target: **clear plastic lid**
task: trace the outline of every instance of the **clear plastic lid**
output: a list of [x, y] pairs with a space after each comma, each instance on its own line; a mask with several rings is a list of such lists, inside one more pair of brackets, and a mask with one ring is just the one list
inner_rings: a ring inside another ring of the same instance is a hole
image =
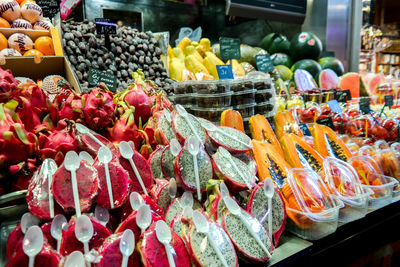
[[306, 213], [308, 217], [316, 221], [322, 221], [328, 219], [332, 212], [333, 211], [343, 207], [343, 203], [334, 198], [320, 177], [314, 171], [306, 169], [297, 169], [295, 168], [290, 170], [287, 179], [296, 200], [302, 212]]
[[323, 162], [323, 166], [325, 174], [325, 182], [328, 186], [332, 193], [339, 197], [344, 203], [349, 205], [356, 206], [360, 204], [365, 202], [365, 198], [373, 192], [363, 190], [361, 183], [356, 172], [353, 167], [349, 164], [341, 160], [331, 157], [326, 157]]
[[368, 156], [355, 156], [350, 159], [350, 163], [351, 165], [355, 170], [358, 176], [361, 183], [367, 185], [373, 185], [376, 181], [376, 176], [379, 175], [383, 174], [383, 172], [378, 164], [372, 157]]
[[255, 94], [257, 91], [257, 89], [248, 89], [250, 90], [238, 91], [233, 93], [234, 96], [239, 96], [249, 94]]
[[227, 92], [222, 93], [208, 94], [196, 94], [196, 97], [199, 98], [212, 98], [210, 99], [221, 97], [228, 97], [232, 95], [233, 93], [229, 91]]

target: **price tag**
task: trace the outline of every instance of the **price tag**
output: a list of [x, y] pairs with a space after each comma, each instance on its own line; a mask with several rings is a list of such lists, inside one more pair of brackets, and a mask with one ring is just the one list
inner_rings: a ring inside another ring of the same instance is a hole
[[327, 118], [320, 119], [316, 121], [316, 123], [327, 126], [334, 130], [334, 127], [333, 122], [331, 117], [325, 117]]
[[370, 109], [370, 98], [361, 98], [360, 100], [359, 107], [360, 105], [360, 110], [364, 113], [366, 114], [369, 113]]
[[231, 65], [218, 65], [216, 66], [219, 78], [220, 79], [234, 79]]
[[300, 129], [305, 136], [312, 136], [310, 131], [308, 127], [305, 123], [301, 123], [303, 124], [299, 124]]
[[49, 17], [47, 18], [52, 19], [59, 11], [60, 13], [60, 6], [58, 1], [54, 0], [37, 0], [36, 2], [42, 9], [44, 18], [45, 17]]
[[95, 21], [97, 34], [116, 34], [117, 26], [117, 24], [113, 22], [109, 19], [100, 18], [96, 18]]
[[106, 72], [101, 71], [93, 68], [90, 68], [88, 75], [89, 75], [88, 79], [89, 85], [94, 86], [98, 86], [100, 82], [104, 82], [110, 91], [115, 92], [116, 92], [116, 84], [117, 80], [115, 76]]
[[274, 70], [274, 66], [270, 56], [271, 55], [265, 54], [261, 55], [256, 55], [255, 58], [258, 71], [265, 72], [269, 72]]
[[241, 42], [239, 39], [231, 38], [226, 38], [222, 37], [219, 39], [220, 49], [220, 54], [222, 59], [240, 59], [241, 57], [240, 46]]
[[335, 92], [335, 98], [338, 102], [345, 103], [349, 100], [351, 100], [351, 95], [350, 90], [340, 90]]
[[385, 105], [386, 106], [390, 108], [393, 106], [393, 95], [386, 95], [385, 97], [384, 95]]
[[342, 108], [340, 106], [338, 101], [336, 100], [330, 100], [329, 102], [328, 100], [328, 105], [332, 111], [332, 112], [340, 114], [342, 112]]

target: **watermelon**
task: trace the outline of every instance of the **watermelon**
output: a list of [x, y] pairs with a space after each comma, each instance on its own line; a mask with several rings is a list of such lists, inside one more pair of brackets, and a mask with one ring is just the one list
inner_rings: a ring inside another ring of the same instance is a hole
[[361, 76], [360, 77], [360, 97], [368, 97], [369, 95], [368, 90], [367, 90], [363, 80]]
[[352, 99], [360, 96], [360, 78], [358, 73], [353, 72], [349, 72], [340, 77], [339, 82], [339, 88], [341, 88], [343, 90], [350, 90]]
[[305, 92], [318, 88], [318, 87], [310, 73], [304, 70], [300, 69], [299, 69], [294, 72], [294, 79], [297, 90], [301, 92]]
[[376, 74], [374, 75], [368, 79], [368, 83], [369, 91], [376, 94], [377, 92], [377, 88], [380, 84], [384, 83], [385, 79], [385, 78], [384, 74]]
[[292, 58], [296, 60], [305, 59], [313, 59], [317, 60], [322, 52], [322, 42], [317, 36], [312, 33], [308, 32], [302, 32], [293, 37], [290, 44], [290, 54]]
[[344, 67], [341, 61], [338, 59], [334, 57], [325, 57], [319, 59], [318, 62], [320, 65], [322, 69], [330, 69], [332, 70], [339, 76], [343, 75], [344, 71]]
[[308, 72], [309, 72], [315, 79], [321, 70], [322, 70], [320, 65], [314, 60], [308, 59], [304, 59], [299, 61], [298, 61], [293, 65], [291, 69], [292, 71], [293, 72], [298, 69], [302, 69], [307, 71]]
[[262, 39], [262, 40], [260, 44], [260, 47], [263, 48], [263, 49], [268, 51], [269, 48], [275, 35], [277, 34], [275, 33], [271, 33], [267, 35]]
[[339, 79], [337, 75], [333, 70], [329, 69], [325, 69], [320, 72], [318, 76], [319, 80], [318, 78], [320, 88], [327, 89], [329, 89], [328, 90], [337, 88], [338, 86]]
[[288, 54], [282, 53], [276, 53], [271, 55], [271, 59], [273, 63], [274, 66], [280, 65], [284, 65], [289, 68], [292, 66], [292, 61]]
[[267, 51], [271, 54], [280, 52], [287, 53], [289, 52], [290, 44], [286, 36], [279, 34], [275, 33], [271, 33], [266, 36], [265, 36], [261, 42], [260, 47]]
[[242, 43], [240, 47], [241, 53], [241, 57], [239, 60], [239, 62], [247, 62], [253, 65], [254, 66], [256, 65], [255, 58], [256, 55], [267, 54], [269, 54], [264, 49], [257, 47], [253, 47], [243, 44]]

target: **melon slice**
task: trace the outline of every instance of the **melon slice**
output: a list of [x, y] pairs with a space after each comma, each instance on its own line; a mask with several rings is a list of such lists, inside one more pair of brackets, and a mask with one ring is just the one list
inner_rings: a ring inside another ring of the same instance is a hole
[[329, 69], [324, 69], [326, 70], [322, 70], [319, 74], [319, 84], [320, 88], [326, 89], [329, 90], [337, 88], [338, 86], [339, 79], [337, 75], [333, 70]]
[[360, 96], [359, 89], [360, 86], [359, 81], [359, 74], [354, 72], [349, 72], [340, 77], [339, 83], [339, 87], [343, 90], [350, 90], [352, 99], [353, 98], [356, 98]]
[[373, 76], [368, 80], [368, 83], [369, 91], [374, 94], [378, 93], [377, 92], [377, 86], [385, 82], [385, 78], [384, 74], [377, 74]]
[[300, 92], [305, 92], [318, 88], [318, 87], [310, 73], [305, 70], [299, 69], [297, 69], [294, 73], [294, 78], [297, 90]]

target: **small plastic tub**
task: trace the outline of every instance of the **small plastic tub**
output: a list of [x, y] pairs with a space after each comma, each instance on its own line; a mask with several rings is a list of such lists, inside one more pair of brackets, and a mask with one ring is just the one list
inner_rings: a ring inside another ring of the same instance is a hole
[[242, 118], [245, 117], [250, 117], [254, 115], [255, 113], [255, 108], [256, 104], [254, 103], [251, 104], [243, 105], [234, 106], [233, 109], [236, 110], [241, 113]]
[[324, 103], [325, 103], [331, 100], [334, 100], [335, 91], [333, 90], [322, 90], [321, 95], [321, 102]]
[[269, 90], [273, 89], [272, 82], [272, 80], [270, 79], [257, 79], [253, 81], [254, 87], [256, 89], [259, 91], [261, 91], [269, 89]]
[[196, 107], [192, 107], [191, 110], [192, 110], [192, 114], [198, 117], [200, 117], [208, 120], [212, 122], [220, 121], [220, 117], [222, 112], [227, 109], [231, 108], [233, 107], [215, 108], [206, 108]]
[[238, 105], [242, 105], [251, 104], [255, 103], [255, 93], [258, 91], [255, 89], [252, 89], [243, 91], [235, 92], [234, 92], [232, 96], [232, 105], [236, 106]]
[[272, 112], [275, 108], [273, 102], [267, 101], [268, 102], [260, 103], [256, 104], [255, 109], [255, 114], [265, 114], [269, 112]]
[[250, 136], [251, 134], [250, 132], [249, 121], [251, 117], [245, 117], [247, 118], [243, 118], [244, 129], [246, 134]]
[[194, 94], [189, 94], [190, 93], [186, 94], [175, 94], [173, 98], [174, 98], [174, 103], [176, 104], [180, 104], [184, 106], [189, 105], [194, 105], [195, 103], [195, 101]]
[[176, 95], [185, 94], [192, 94], [194, 92], [193, 89], [193, 82], [191, 81], [187, 81], [185, 82], [176, 82], [174, 85], [174, 92]]
[[231, 105], [232, 92], [226, 92], [228, 93], [212, 94], [197, 94], [196, 97], [198, 107], [207, 108], [217, 108], [226, 107]]
[[363, 185], [361, 186], [367, 189], [372, 190], [373, 193], [369, 196], [368, 206], [370, 210], [373, 210], [378, 209], [387, 205], [391, 203], [393, 198], [393, 193], [394, 193], [393, 189], [397, 186], [399, 182], [394, 178], [392, 177], [381, 175], [376, 175], [375, 173], [375, 178], [378, 179], [381, 184], [382, 185]]
[[268, 101], [270, 101], [275, 95], [274, 91], [270, 89], [266, 89], [262, 90], [257, 90], [256, 94], [255, 95], [255, 99], [256, 103], [262, 103]]
[[246, 91], [247, 90], [254, 89], [254, 87], [253, 83], [251, 79], [240, 79], [236, 80], [231, 80], [229, 84], [230, 88], [231, 91], [236, 92]]
[[194, 92], [198, 94], [218, 94], [225, 93], [230, 91], [229, 87], [229, 83], [228, 81], [212, 80], [205, 80], [203, 81], [194, 81], [193, 84], [194, 88]]
[[322, 94], [320, 93], [305, 93], [302, 95], [305, 102], [311, 102], [309, 101], [316, 103], [321, 103], [322, 99]]

